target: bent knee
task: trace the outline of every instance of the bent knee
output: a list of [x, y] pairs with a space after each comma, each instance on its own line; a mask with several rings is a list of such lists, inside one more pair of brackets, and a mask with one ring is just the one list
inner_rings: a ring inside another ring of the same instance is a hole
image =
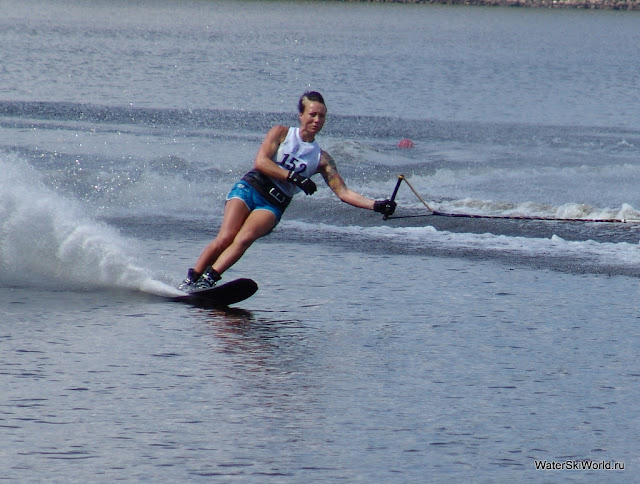
[[247, 248], [254, 242], [262, 236], [256, 232], [250, 231], [243, 231], [236, 235], [235, 239], [234, 239], [233, 243], [243, 247]]
[[234, 234], [218, 234], [216, 238], [210, 243], [210, 247], [213, 249], [223, 250], [230, 246], [234, 242], [234, 238], [235, 238]]

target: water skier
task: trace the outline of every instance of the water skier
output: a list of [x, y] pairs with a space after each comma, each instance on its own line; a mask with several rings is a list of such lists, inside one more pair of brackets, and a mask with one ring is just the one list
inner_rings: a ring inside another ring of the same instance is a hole
[[227, 196], [222, 224], [215, 239], [205, 247], [193, 268], [189, 269], [185, 279], [178, 288], [189, 293], [214, 287], [226, 270], [239, 260], [254, 241], [270, 233], [278, 223], [293, 196], [301, 191], [310, 196], [318, 189], [310, 177], [319, 172], [327, 184], [340, 200], [356, 207], [373, 210], [389, 216], [395, 211], [396, 203], [390, 200], [373, 200], [349, 189], [338, 172], [335, 161], [327, 152], [322, 150], [315, 140], [316, 135], [323, 129], [327, 110], [322, 94], [310, 90], [300, 97], [298, 105], [300, 126], [296, 128], [277, 125], [271, 128], [266, 135], [254, 161], [253, 169], [234, 185]]

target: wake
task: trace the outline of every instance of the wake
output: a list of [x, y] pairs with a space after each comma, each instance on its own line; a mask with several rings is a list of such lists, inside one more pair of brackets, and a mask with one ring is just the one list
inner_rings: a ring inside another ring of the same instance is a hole
[[48, 287], [71, 289], [95, 289], [104, 288], [133, 290], [163, 296], [171, 296], [179, 294], [176, 289], [153, 277], [150, 271], [139, 266], [127, 252], [127, 247], [132, 244], [111, 227], [90, 218], [77, 202], [63, 197], [44, 184], [40, 175], [34, 168], [14, 155], [0, 154], [0, 170], [3, 174], [0, 184], [0, 283], [13, 286]]

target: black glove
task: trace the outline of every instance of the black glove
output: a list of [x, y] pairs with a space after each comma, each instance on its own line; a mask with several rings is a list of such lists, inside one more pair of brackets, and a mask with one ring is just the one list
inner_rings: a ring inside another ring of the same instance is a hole
[[303, 176], [291, 170], [287, 178], [288, 181], [293, 183], [304, 191], [307, 195], [311, 195], [316, 192], [317, 188], [316, 184], [309, 178]]
[[374, 201], [374, 211], [381, 213], [386, 216], [389, 216], [393, 214], [397, 205], [397, 202], [387, 199], [386, 200]]

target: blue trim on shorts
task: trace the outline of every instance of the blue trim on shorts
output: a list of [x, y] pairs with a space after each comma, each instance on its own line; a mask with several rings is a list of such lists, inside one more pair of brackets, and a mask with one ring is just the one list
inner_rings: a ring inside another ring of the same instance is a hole
[[234, 185], [226, 197], [226, 201], [233, 199], [240, 199], [246, 204], [250, 211], [259, 210], [267, 210], [272, 212], [276, 217], [276, 223], [279, 222], [283, 214], [282, 210], [270, 203], [251, 186], [247, 182], [241, 181], [237, 181]]

